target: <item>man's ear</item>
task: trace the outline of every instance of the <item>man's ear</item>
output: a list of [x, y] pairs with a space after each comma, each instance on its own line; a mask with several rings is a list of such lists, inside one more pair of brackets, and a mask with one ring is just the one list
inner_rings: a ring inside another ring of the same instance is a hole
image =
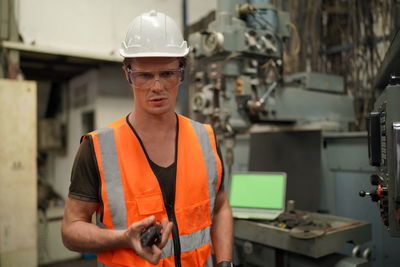
[[128, 70], [129, 67], [125, 68], [124, 69], [125, 76], [127, 80], [129, 83], [130, 84], [132, 84], [131, 76], [129, 75]]

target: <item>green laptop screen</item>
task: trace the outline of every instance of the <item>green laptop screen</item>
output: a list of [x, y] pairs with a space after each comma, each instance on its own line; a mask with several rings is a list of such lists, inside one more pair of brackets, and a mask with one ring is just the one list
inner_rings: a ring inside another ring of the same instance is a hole
[[284, 209], [284, 196], [286, 188], [285, 177], [285, 173], [248, 173], [246, 174], [233, 174], [232, 177], [230, 195], [230, 203], [232, 207], [245, 208], [279, 209]]

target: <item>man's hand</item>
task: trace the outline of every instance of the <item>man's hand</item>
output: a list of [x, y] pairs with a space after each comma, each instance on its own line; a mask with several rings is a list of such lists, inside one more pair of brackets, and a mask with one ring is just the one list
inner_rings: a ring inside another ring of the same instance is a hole
[[161, 241], [159, 245], [154, 245], [150, 247], [144, 247], [141, 245], [140, 238], [141, 234], [145, 229], [154, 224], [155, 219], [154, 215], [144, 219], [140, 221], [133, 223], [125, 232], [125, 236], [129, 247], [134, 250], [136, 254], [147, 260], [153, 264], [158, 264], [161, 256], [162, 248], [166, 245], [169, 236], [172, 230], [172, 222], [168, 222], [166, 218], [163, 219], [161, 224], [163, 229]]
[[96, 253], [106, 251], [122, 248], [128, 248], [133, 249], [136, 254], [154, 264], [159, 262], [161, 255], [161, 249], [166, 245], [169, 236], [172, 230], [172, 222], [168, 222], [168, 219], [163, 219], [161, 225], [163, 229], [160, 244], [149, 247], [143, 247], [140, 242], [140, 238], [142, 231], [154, 223], [155, 217], [151, 216], [143, 220], [133, 223], [129, 228], [124, 230], [104, 229], [97, 226], [91, 223], [92, 215], [98, 207], [98, 203], [82, 201], [68, 198], [65, 210], [62, 227], [62, 234], [64, 245], [71, 250], [82, 252], [92, 252]]

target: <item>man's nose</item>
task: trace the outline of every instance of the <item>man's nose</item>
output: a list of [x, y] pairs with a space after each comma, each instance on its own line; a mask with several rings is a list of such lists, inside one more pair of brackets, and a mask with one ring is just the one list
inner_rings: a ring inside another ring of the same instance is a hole
[[153, 90], [161, 90], [163, 86], [162, 85], [161, 81], [160, 80], [159, 74], [156, 74], [154, 78], [154, 83], [152, 87]]

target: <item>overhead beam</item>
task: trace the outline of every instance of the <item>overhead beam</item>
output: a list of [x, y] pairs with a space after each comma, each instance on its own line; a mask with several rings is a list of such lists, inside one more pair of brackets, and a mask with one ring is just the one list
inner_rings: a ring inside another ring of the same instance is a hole
[[5, 41], [0, 41], [0, 47], [12, 50], [33, 52], [45, 54], [58, 55], [73, 57], [89, 59], [102, 61], [115, 62], [122, 62], [122, 58], [118, 56], [112, 55], [106, 55], [98, 53], [92, 53], [84, 51], [55, 48], [53, 47], [36, 45], [30, 44], [26, 44], [21, 42]]

